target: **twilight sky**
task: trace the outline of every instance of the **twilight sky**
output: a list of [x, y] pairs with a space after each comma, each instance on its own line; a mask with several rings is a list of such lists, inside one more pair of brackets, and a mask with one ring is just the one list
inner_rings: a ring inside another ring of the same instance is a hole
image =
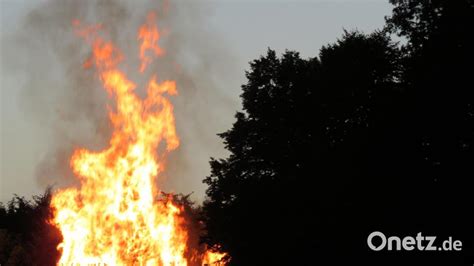
[[[188, 193], [194, 192], [194, 199], [200, 201], [204, 198], [205, 185], [200, 181], [209, 173], [208, 161], [211, 156], [215, 157], [226, 156], [222, 144], [216, 134], [224, 131], [232, 125], [234, 112], [240, 108], [240, 85], [245, 82], [244, 70], [248, 69], [248, 62], [265, 53], [269, 47], [280, 53], [286, 49], [299, 51], [304, 58], [318, 55], [320, 47], [339, 38], [344, 29], [357, 29], [367, 33], [383, 26], [385, 16], [390, 14], [391, 7], [387, 0], [359, 0], [253, 1], [223, 0], [219, 1], [192, 2], [193, 8], [184, 1], [180, 2], [175, 13], [165, 21], [176, 34], [169, 34], [175, 41], [167, 44], [172, 55], [189, 74], [178, 78], [178, 90], [184, 91], [175, 102], [178, 133], [181, 137], [182, 146], [176, 155], [170, 157], [169, 175], [161, 184], [168, 191]], [[92, 100], [82, 92], [78, 94], [73, 88], [83, 83], [74, 82], [74, 86], [68, 83], [70, 65], [77, 64], [79, 72], [82, 63], [75, 54], [66, 59], [62, 50], [63, 32], [53, 30], [64, 27], [62, 19], [75, 8], [64, 5], [71, 10], [62, 12], [63, 5], [58, 5], [52, 12], [48, 5], [55, 1], [37, 0], [0, 0], [0, 49], [1, 55], [0, 82], [0, 149], [0, 202], [5, 202], [15, 194], [29, 197], [41, 193], [48, 184], [60, 186], [72, 182], [61, 178], [61, 174], [66, 172], [69, 151], [71, 146], [101, 147], [104, 137], [89, 133], [102, 127], [96, 123], [102, 118], [80, 117], [77, 113], [94, 112], [101, 95], [94, 95]], [[145, 4], [140, 8], [128, 4], [126, 9], [133, 10], [130, 20], [134, 21], [135, 15], [148, 8]], [[63, 46], [72, 45], [65, 36]], [[133, 22], [121, 21], [126, 28]], [[49, 19], [49, 15], [62, 18]], [[52, 45], [50, 40], [59, 40]], [[37, 21], [44, 23], [37, 26]]]

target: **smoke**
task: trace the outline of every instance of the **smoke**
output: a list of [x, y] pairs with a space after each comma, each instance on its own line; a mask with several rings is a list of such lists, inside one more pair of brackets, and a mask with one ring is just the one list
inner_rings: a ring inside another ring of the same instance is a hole
[[[15, 48], [26, 59], [21, 68], [28, 78], [21, 92], [21, 108], [38, 127], [48, 127], [50, 134], [46, 139], [38, 139], [48, 143], [48, 147], [37, 161], [36, 176], [39, 185], [43, 187], [50, 185], [65, 186], [78, 182], [69, 168], [69, 159], [74, 149], [80, 147], [96, 150], [105, 148], [111, 133], [106, 106], [111, 102], [92, 69], [83, 69], [82, 64], [90, 53], [89, 48], [73, 33], [72, 20], [77, 19], [86, 24], [103, 24], [101, 34], [115, 43], [125, 56], [125, 60], [120, 66], [140, 88], [156, 72], [159, 79], [174, 79], [177, 83], [179, 95], [173, 98], [178, 134], [181, 139], [181, 147], [169, 156], [165, 176], [158, 181], [163, 190], [186, 193], [195, 192], [198, 201], [202, 199], [205, 186], [200, 182], [209, 172], [208, 160], [210, 156], [223, 156], [224, 150], [221, 141], [215, 134], [229, 129], [237, 104], [226, 90], [226, 74], [235, 71], [232, 57], [225, 44], [213, 32], [207, 18], [212, 15], [212, 6], [203, 2], [135, 1], [91, 0], [87, 1], [65, 0], [45, 1], [29, 12], [15, 38]], [[164, 31], [159, 45], [165, 49], [165, 55], [155, 60], [148, 68], [145, 74], [138, 73], [139, 62], [136, 30], [145, 21], [148, 11], [156, 11], [159, 29]], [[19, 60], [8, 55], [7, 61]]]

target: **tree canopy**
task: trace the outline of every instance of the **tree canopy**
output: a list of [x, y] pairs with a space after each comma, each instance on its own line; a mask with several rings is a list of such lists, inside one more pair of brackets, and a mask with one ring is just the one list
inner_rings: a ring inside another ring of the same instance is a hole
[[48, 189], [42, 196], [35, 196], [32, 200], [28, 200], [23, 197], [16, 196], [4, 206], [0, 202], [0, 264], [5, 265], [55, 265], [58, 259], [60, 254], [56, 247], [60, 243], [61, 237], [59, 230], [54, 227], [49, 221], [52, 217], [52, 211], [49, 205], [51, 197], [51, 191]]
[[[472, 1], [421, 1], [393, 0], [394, 9], [383, 30], [368, 34], [355, 31], [347, 32], [336, 42], [322, 47], [317, 57], [302, 59], [297, 52], [287, 51], [279, 56], [271, 49], [263, 56], [251, 62], [246, 84], [242, 86], [242, 112], [237, 112], [231, 129], [219, 135], [230, 153], [227, 158], [211, 158], [211, 174], [203, 181], [209, 186], [204, 208], [207, 232], [204, 240], [211, 244], [219, 243], [232, 254], [233, 265], [313, 265], [330, 256], [335, 262], [376, 261], [381, 258], [369, 252], [365, 244], [369, 232], [380, 230], [402, 236], [424, 231], [442, 237], [453, 235], [466, 238], [464, 251], [460, 254], [436, 254], [429, 259], [414, 252], [409, 260], [438, 264], [467, 261], [473, 252], [472, 235], [471, 199], [474, 125], [473, 116], [474, 95], [472, 91], [472, 30], [474, 5]], [[402, 44], [392, 41], [393, 34], [399, 34]], [[403, 259], [394, 255], [393, 265], [401, 264]]]

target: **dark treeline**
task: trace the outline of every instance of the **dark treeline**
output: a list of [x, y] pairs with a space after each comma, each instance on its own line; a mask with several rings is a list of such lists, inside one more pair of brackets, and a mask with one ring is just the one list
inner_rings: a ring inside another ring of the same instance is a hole
[[[232, 255], [231, 265], [470, 265], [474, 262], [473, 180], [474, 176], [474, 117], [473, 50], [474, 0], [391, 0], [394, 8], [383, 29], [369, 34], [354, 31], [344, 32], [340, 39], [321, 48], [318, 56], [307, 59], [301, 58], [297, 52], [289, 51], [280, 56], [269, 49], [267, 54], [251, 62], [242, 96], [243, 111], [236, 114], [233, 128], [220, 134], [231, 156], [221, 159], [211, 159], [211, 174], [203, 181], [208, 185], [207, 198], [202, 207], [194, 208], [194, 223], [205, 224], [205, 233], [201, 239], [209, 246], [219, 246]], [[51, 216], [49, 192], [30, 201], [17, 196], [9, 203], [0, 206], [0, 263], [10, 265], [53, 265], [58, 256], [56, 247], [60, 240], [60, 233], [47, 222]], [[371, 251], [367, 245], [367, 236], [374, 231], [380, 231], [389, 236], [416, 236], [417, 232], [438, 237], [437, 245], [450, 236], [463, 242], [462, 251]], [[401, 44], [391, 40], [397, 34]], [[193, 206], [186, 197], [181, 200], [188, 205]]]
[[52, 211], [49, 206], [51, 198], [51, 190], [49, 188], [42, 196], [34, 196], [32, 200], [28, 200], [23, 197], [16, 196], [5, 205], [0, 203], [0, 264], [3, 265], [27, 266], [32, 265], [55, 265], [60, 255], [56, 249], [61, 239], [61, 235], [58, 229], [48, 222], [52, 217]]
[[[383, 30], [372, 33], [347, 32], [336, 42], [323, 47], [317, 57], [303, 60], [297, 52], [288, 51], [279, 57], [270, 49], [265, 56], [251, 62], [242, 96], [243, 111], [237, 113], [233, 127], [220, 135], [231, 154], [226, 159], [211, 159], [212, 174], [203, 181], [209, 186], [204, 206], [207, 229], [206, 242], [220, 245], [232, 255], [232, 265], [416, 265], [470, 265], [474, 262], [473, 233], [474, 123], [473, 45], [474, 1], [468, 0], [391, 0], [394, 8]], [[366, 239], [372, 231], [380, 231], [389, 236], [416, 236], [418, 232], [438, 237], [438, 245], [449, 236], [463, 241], [463, 251], [370, 251]], [[396, 34], [402, 40], [399, 44], [390, 39]]]

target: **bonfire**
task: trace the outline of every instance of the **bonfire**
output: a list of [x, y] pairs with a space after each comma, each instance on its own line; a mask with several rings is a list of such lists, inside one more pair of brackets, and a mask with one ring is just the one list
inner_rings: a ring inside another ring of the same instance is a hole
[[[147, 79], [145, 99], [140, 98], [136, 92], [137, 85], [118, 66], [124, 62], [124, 54], [112, 43], [99, 35], [103, 29], [101, 25], [84, 25], [78, 20], [73, 20], [73, 26], [78, 37], [91, 47], [91, 57], [85, 61], [84, 67], [93, 68], [103, 87], [113, 100], [113, 104], [109, 109], [109, 118], [113, 131], [107, 147], [100, 151], [92, 151], [81, 148], [75, 150], [70, 161], [72, 169], [79, 180], [80, 186], [61, 189], [54, 194], [51, 203], [54, 213], [53, 224], [57, 226], [61, 232], [63, 239], [58, 248], [62, 253], [58, 265], [224, 265], [223, 258], [229, 257], [224, 253], [204, 248], [194, 249], [187, 245], [190, 236], [184, 224], [183, 207], [168, 197], [157, 200], [162, 191], [156, 185], [156, 181], [165, 169], [166, 156], [181, 144], [176, 130], [172, 104], [169, 98], [178, 94], [175, 80], [160, 80], [158, 75], [154, 74]], [[144, 24], [139, 27], [136, 39], [139, 43], [138, 57], [141, 61], [137, 71], [144, 75], [151, 62], [166, 53], [159, 45], [161, 34], [156, 23], [155, 12], [148, 15]]]

